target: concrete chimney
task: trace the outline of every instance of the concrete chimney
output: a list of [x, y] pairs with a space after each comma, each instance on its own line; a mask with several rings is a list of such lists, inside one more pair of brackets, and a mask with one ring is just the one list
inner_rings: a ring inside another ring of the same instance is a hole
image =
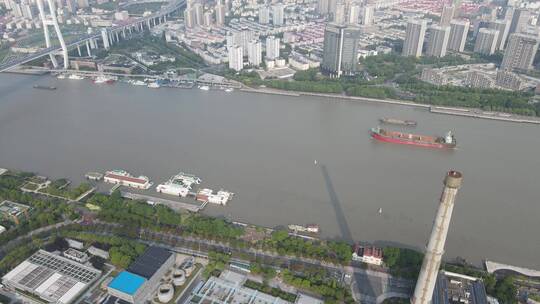
[[443, 253], [452, 213], [454, 205], [455, 198], [462, 182], [462, 173], [455, 171], [449, 171], [445, 178], [443, 191], [440, 199], [440, 203], [433, 226], [430, 238], [427, 246], [425, 255], [414, 293], [410, 303], [414, 304], [427, 304], [431, 303], [432, 298]]

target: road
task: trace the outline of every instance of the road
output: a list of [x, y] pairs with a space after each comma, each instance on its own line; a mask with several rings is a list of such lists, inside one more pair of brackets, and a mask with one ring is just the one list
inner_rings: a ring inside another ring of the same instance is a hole
[[[310, 258], [282, 255], [253, 248], [238, 248], [226, 243], [170, 233], [163, 233], [140, 229], [138, 240], [150, 245], [160, 246], [179, 253], [207, 258], [208, 251], [217, 251], [230, 253], [235, 257], [241, 256], [242, 258], [232, 258], [231, 261], [245, 263], [247, 258], [259, 260], [263, 264], [282, 267], [290, 269], [292, 264], [296, 266], [292, 268], [301, 268], [322, 267], [333, 277], [344, 282], [346, 277], [351, 277], [351, 288], [356, 299], [361, 303], [380, 303], [384, 296], [390, 294], [399, 294], [407, 297], [412, 292], [413, 282], [403, 279], [396, 278], [386, 272], [370, 270], [355, 266], [342, 266]], [[101, 223], [93, 233], [112, 236], [112, 228], [106, 223]]]

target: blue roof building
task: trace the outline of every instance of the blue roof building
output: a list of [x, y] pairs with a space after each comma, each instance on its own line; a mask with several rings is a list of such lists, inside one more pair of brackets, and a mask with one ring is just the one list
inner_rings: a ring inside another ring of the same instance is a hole
[[112, 299], [114, 297], [127, 302], [135, 304], [146, 303], [147, 298], [153, 297], [159, 285], [161, 279], [165, 276], [166, 272], [174, 267], [175, 255], [167, 250], [162, 248], [151, 246], [129, 266], [127, 270], [119, 273], [107, 286], [108, 292]]
[[138, 289], [146, 282], [146, 279], [138, 275], [125, 271], [123, 271], [116, 277], [112, 280], [108, 286], [110, 288], [112, 288], [129, 295], [134, 295]]

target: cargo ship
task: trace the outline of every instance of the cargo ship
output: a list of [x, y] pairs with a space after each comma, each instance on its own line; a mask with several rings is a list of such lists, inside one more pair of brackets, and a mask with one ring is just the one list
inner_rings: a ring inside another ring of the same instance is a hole
[[389, 124], [407, 126], [413, 127], [417, 126], [417, 122], [412, 120], [403, 120], [392, 118], [382, 117], [384, 118], [380, 118], [379, 121], [384, 124]]
[[34, 89], [49, 90], [56, 90], [56, 87], [52, 86], [35, 85], [34, 85], [33, 87]]
[[443, 137], [439, 137], [420, 135], [390, 131], [377, 127], [371, 129], [371, 135], [374, 139], [385, 142], [417, 146], [429, 148], [448, 149], [454, 149], [456, 146], [456, 140], [450, 131]]

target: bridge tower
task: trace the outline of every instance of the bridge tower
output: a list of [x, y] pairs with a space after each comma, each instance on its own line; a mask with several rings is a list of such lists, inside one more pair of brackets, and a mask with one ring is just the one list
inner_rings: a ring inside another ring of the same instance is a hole
[[[69, 63], [68, 52], [62, 33], [61, 33], [56, 14], [56, 8], [54, 4], [53, 0], [47, 0], [48, 8], [49, 6], [50, 15], [46, 15], [44, 7], [43, 0], [37, 0], [37, 4], [39, 11], [40, 17], [42, 21], [43, 25], [44, 34], [47, 48], [51, 47], [50, 34], [48, 26], [53, 26], [60, 43], [62, 49], [62, 53], [64, 60], [64, 69], [69, 68]], [[54, 54], [49, 54], [53, 65], [56, 69], [58, 66], [57, 62]]]

